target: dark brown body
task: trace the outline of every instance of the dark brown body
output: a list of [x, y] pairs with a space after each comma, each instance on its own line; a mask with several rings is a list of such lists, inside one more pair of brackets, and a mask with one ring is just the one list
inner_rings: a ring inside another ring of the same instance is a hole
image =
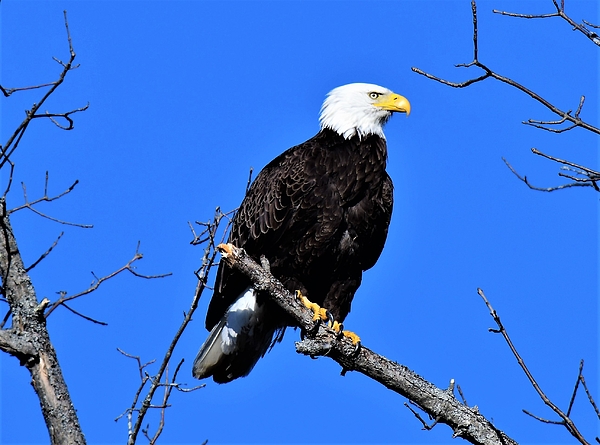
[[[345, 139], [333, 131], [325, 129], [306, 142], [288, 150], [273, 160], [259, 173], [243, 201], [234, 219], [229, 242], [244, 249], [258, 261], [262, 254], [269, 260], [272, 274], [291, 291], [300, 290], [312, 301], [328, 309], [336, 320], [342, 322], [350, 311], [352, 299], [361, 282], [362, 272], [372, 267], [380, 256], [386, 239], [392, 211], [393, 195], [392, 181], [386, 172], [387, 149], [385, 140], [378, 136]], [[221, 263], [206, 320], [206, 327], [210, 330], [217, 325], [229, 307], [251, 283], [246, 277]], [[271, 342], [275, 331], [291, 325], [291, 321], [272, 303], [264, 296], [265, 315], [260, 328], [256, 330], [256, 344], [247, 346], [248, 361], [253, 361], [248, 370], [243, 369], [244, 358], [238, 357], [239, 365], [229, 365], [227, 381], [248, 373], [258, 358], [257, 354], [263, 355]], [[218, 371], [214, 377], [218, 382]]]

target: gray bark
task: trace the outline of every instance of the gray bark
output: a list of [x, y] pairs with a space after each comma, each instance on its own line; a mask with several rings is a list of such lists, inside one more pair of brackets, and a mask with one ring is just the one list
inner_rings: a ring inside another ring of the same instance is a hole
[[12, 323], [10, 328], [0, 330], [0, 349], [19, 359], [21, 364], [29, 370], [32, 379], [31, 383], [39, 399], [43, 416], [49, 432], [52, 445], [78, 445], [86, 443], [74, 408], [53, 346], [46, 327], [46, 320], [44, 312], [48, 300], [38, 302], [31, 280], [24, 266], [10, 222], [4, 198], [0, 198], [0, 277], [2, 281], [2, 291], [12, 311]]
[[407, 398], [434, 419], [434, 424], [440, 423], [447, 424], [453, 431], [453, 437], [459, 437], [473, 444], [498, 445], [512, 445], [517, 443], [499, 430], [479, 412], [476, 406], [470, 407], [462, 403], [453, 396], [453, 381], [447, 390], [438, 388], [406, 367], [377, 354], [363, 346], [357, 351], [348, 338], [340, 337], [322, 323], [315, 330], [315, 324], [312, 320], [312, 313], [304, 305], [267, 271], [246, 254], [244, 250], [230, 244], [217, 246], [223, 255], [223, 260], [249, 277], [257, 289], [265, 291], [289, 314], [294, 318], [303, 331], [310, 333], [304, 340], [296, 343], [297, 352], [311, 356], [327, 356], [341, 365], [344, 373], [348, 371], [357, 371], [377, 381], [389, 389]]

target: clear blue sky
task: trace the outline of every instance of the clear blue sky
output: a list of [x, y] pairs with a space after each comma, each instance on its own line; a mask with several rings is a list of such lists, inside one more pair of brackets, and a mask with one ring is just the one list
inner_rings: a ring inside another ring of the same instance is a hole
[[[88, 287], [93, 277], [105, 275], [125, 264], [133, 256], [138, 239], [145, 257], [137, 266], [141, 274], [174, 273], [169, 279], [148, 281], [124, 275], [105, 284], [100, 290], [73, 303], [74, 308], [109, 325], [99, 327], [59, 308], [47, 323], [89, 444], [114, 444], [126, 441], [127, 422], [112, 420], [129, 406], [139, 381], [135, 364], [118, 353], [117, 347], [148, 360], [161, 358], [193, 295], [202, 249], [190, 246], [189, 221], [210, 219], [216, 206], [231, 210], [241, 202], [250, 166], [259, 169], [280, 152], [315, 135], [319, 108], [328, 90], [351, 81], [381, 84], [407, 97], [412, 105], [411, 117], [396, 116], [388, 123], [389, 172], [395, 183], [395, 206], [388, 242], [378, 264], [366, 274], [346, 324], [370, 348], [405, 365], [442, 388], [454, 377], [469, 402], [520, 443], [573, 443], [562, 427], [541, 424], [521, 413], [523, 408], [543, 417], [555, 418], [537, 397], [501, 337], [486, 330], [494, 325], [475, 288], [483, 287], [540, 385], [557, 404], [566, 409], [581, 357], [586, 360], [585, 376], [598, 401], [598, 194], [591, 189], [574, 189], [548, 194], [531, 191], [505, 168], [502, 155], [540, 187], [560, 184], [557, 165], [530, 154], [531, 147], [591, 167], [597, 167], [598, 138], [577, 129], [558, 136], [522, 125], [522, 120], [556, 118], [525, 95], [491, 79], [461, 91], [446, 87], [411, 72], [412, 65], [459, 82], [480, 73], [453, 66], [472, 59], [472, 30], [470, 1], [243, 2], [27, 1], [4, 0], [2, 4], [2, 85], [12, 87], [54, 81], [61, 69], [50, 57], [68, 58], [62, 11], [67, 9], [79, 67], [44, 108], [55, 113], [90, 104], [89, 111], [75, 116], [76, 130], [65, 133], [46, 121], [33, 121], [14, 159], [18, 167], [9, 206], [22, 204], [19, 182], [25, 180], [30, 198], [42, 195], [45, 170], [50, 172], [50, 194], [61, 192], [79, 178], [75, 191], [58, 202], [38, 207], [56, 218], [95, 225], [89, 230], [61, 226], [22, 210], [12, 218], [26, 264], [34, 261], [64, 229], [65, 235], [53, 253], [31, 273], [38, 296], [56, 299], [58, 291], [78, 292]], [[423, 432], [401, 397], [354, 372], [340, 378], [338, 366], [328, 359], [309, 360], [293, 351], [298, 332], [289, 331], [283, 343], [261, 360], [249, 377], [221, 387], [211, 382], [193, 394], [173, 394], [161, 443], [340, 443], [457, 443], [445, 425]], [[563, 109], [576, 109], [581, 94], [587, 95], [582, 118], [598, 125], [598, 48], [560, 19], [529, 21], [492, 15], [493, 8], [532, 13], [552, 12], [552, 1], [507, 2], [479, 1], [480, 60], [533, 89]], [[47, 434], [27, 372], [15, 359], [1, 354], [0, 443], [47, 443]], [[186, 359], [180, 380], [194, 386], [189, 367], [203, 339], [207, 295], [173, 357]], [[20, 93], [2, 101], [2, 144], [40, 92]], [[572, 417], [592, 441], [599, 427], [591, 408], [580, 394]], [[596, 1], [566, 1], [571, 17], [600, 23]], [[152, 432], [158, 418], [149, 417]]]

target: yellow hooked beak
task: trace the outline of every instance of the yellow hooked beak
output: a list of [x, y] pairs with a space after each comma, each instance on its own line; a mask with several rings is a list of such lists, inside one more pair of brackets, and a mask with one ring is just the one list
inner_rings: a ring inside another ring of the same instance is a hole
[[407, 117], [410, 113], [411, 108], [409, 101], [404, 97], [398, 94], [392, 93], [386, 94], [380, 96], [374, 104], [374, 105], [386, 110], [394, 112], [406, 113]]

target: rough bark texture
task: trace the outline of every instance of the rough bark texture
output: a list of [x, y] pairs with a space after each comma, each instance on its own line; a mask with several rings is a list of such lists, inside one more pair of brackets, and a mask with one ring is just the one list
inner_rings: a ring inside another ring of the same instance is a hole
[[18, 358], [21, 364], [31, 372], [32, 385], [38, 396], [52, 444], [77, 445], [86, 443], [53, 347], [48, 334], [44, 312], [48, 300], [38, 302], [33, 286], [25, 268], [11, 226], [3, 197], [0, 201], [0, 274], [2, 282], [2, 291], [12, 311], [12, 327], [0, 330], [0, 349]]
[[222, 245], [217, 246], [222, 253], [224, 261], [247, 275], [252, 281], [258, 290], [267, 291], [276, 302], [297, 321], [298, 325], [306, 332], [312, 332], [307, 338], [295, 345], [299, 353], [312, 356], [327, 356], [340, 364], [345, 371], [357, 371], [373, 379], [410, 400], [433, 418], [435, 423], [445, 423], [453, 429], [453, 437], [459, 437], [473, 444], [499, 445], [504, 444], [517, 444], [478, 412], [477, 407], [469, 407], [457, 400], [453, 393], [453, 383], [448, 390], [441, 389], [430, 383], [406, 367], [377, 354], [363, 346], [357, 352], [351, 341], [345, 338], [338, 339], [336, 333], [322, 324], [315, 330], [311, 312], [302, 305], [283, 285], [245, 253], [244, 249], [239, 249], [230, 244]]

